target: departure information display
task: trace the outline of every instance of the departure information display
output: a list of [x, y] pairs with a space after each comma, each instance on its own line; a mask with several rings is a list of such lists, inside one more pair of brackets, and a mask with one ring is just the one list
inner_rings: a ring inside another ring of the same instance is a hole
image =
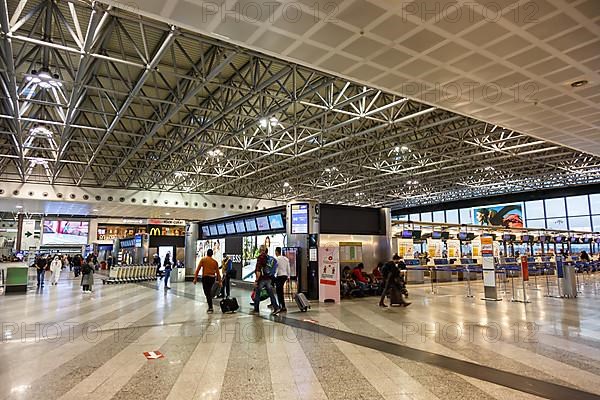
[[291, 234], [308, 234], [308, 204], [291, 204]]

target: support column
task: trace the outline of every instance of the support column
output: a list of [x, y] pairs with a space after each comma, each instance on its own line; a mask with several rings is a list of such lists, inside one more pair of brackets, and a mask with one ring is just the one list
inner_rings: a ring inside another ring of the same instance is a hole
[[18, 214], [17, 227], [17, 232], [16, 239], [15, 252], [18, 252], [22, 250], [21, 248], [22, 244], [23, 226], [24, 216], [23, 212]]
[[197, 242], [199, 235], [199, 222], [188, 222], [186, 226], [184, 256], [184, 263], [186, 272], [186, 276], [191, 276], [194, 274], [196, 266], [196, 248]]

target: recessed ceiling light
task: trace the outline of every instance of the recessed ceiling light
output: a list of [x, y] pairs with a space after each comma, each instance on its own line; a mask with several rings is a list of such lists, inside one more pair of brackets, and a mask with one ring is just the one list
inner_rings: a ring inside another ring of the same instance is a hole
[[587, 80], [578, 80], [580, 81], [576, 81], [572, 83], [571, 82], [571, 87], [576, 88], [581, 87], [589, 83], [588, 82]]
[[289, 187], [291, 185], [287, 182], [284, 182], [283, 186], [285, 187]]
[[168, 212], [166, 212], [165, 215], [170, 216], [168, 215], [172, 215]]
[[24, 207], [21, 205], [16, 205], [15, 207], [18, 209], [22, 209]]
[[98, 209], [94, 209], [91, 211], [95, 212], [99, 212], [99, 210]]

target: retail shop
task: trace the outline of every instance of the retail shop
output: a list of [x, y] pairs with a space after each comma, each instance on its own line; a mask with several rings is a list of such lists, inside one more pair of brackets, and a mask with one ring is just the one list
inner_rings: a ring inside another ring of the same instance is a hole
[[[227, 254], [232, 258], [235, 271], [235, 279], [253, 283], [256, 260], [261, 245], [267, 246], [270, 255], [274, 253], [276, 247], [281, 247], [283, 254], [290, 260], [292, 281], [299, 291], [306, 293], [310, 299], [329, 299], [339, 302], [339, 282], [340, 272], [343, 267], [353, 268], [360, 263], [364, 264], [369, 272], [381, 261], [389, 260], [391, 256], [389, 229], [390, 223], [389, 210], [385, 209], [330, 205], [307, 201], [291, 203], [285, 206], [223, 219], [205, 221], [199, 224], [199, 238], [196, 242], [195, 256], [196, 264], [208, 248], [212, 248], [216, 260], [220, 262], [223, 254]], [[193, 273], [193, 269], [189, 268], [187, 274]]]

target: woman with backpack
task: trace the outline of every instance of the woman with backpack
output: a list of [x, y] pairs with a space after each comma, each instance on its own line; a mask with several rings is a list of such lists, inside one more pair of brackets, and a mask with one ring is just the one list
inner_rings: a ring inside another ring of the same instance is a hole
[[94, 268], [92, 257], [88, 257], [88, 258], [83, 264], [81, 268], [82, 279], [81, 282], [82, 289], [84, 293], [92, 293], [93, 278]]

